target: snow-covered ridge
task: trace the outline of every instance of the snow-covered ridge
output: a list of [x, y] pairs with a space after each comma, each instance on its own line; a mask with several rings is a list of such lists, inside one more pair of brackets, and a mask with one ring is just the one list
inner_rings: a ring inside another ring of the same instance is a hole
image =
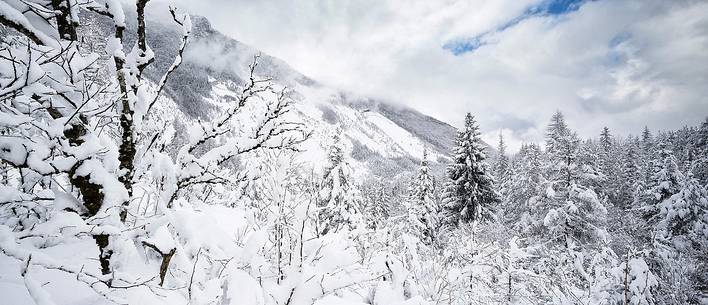
[[[360, 168], [379, 176], [392, 176], [413, 170], [423, 154], [423, 149], [427, 148], [433, 169], [441, 171], [453, 142], [455, 128], [445, 123], [403, 106], [394, 106], [374, 99], [357, 97], [337, 89], [324, 86], [296, 71], [281, 60], [260, 52], [256, 49], [224, 35], [213, 29], [205, 17], [193, 16], [193, 34], [184, 54], [184, 62], [171, 77], [165, 88], [165, 94], [178, 105], [179, 111], [189, 118], [207, 120], [220, 109], [214, 101], [228, 102], [237, 95], [236, 87], [243, 82], [249, 64], [255, 55], [260, 55], [258, 73], [264, 77], [271, 77], [277, 85], [288, 87], [293, 98], [298, 101], [296, 105], [299, 120], [307, 122], [309, 128], [314, 131], [309, 145], [304, 145], [311, 150], [317, 150], [322, 142], [336, 130], [340, 130], [351, 149], [350, 153]], [[156, 61], [145, 70], [148, 77], [156, 82], [171, 63], [170, 59], [176, 54], [179, 43], [179, 32], [172, 25], [155, 22], [148, 22], [149, 42], [156, 54]], [[90, 27], [99, 35], [106, 37], [112, 29], [97, 19]], [[134, 24], [128, 24], [128, 33], [133, 33]], [[128, 44], [136, 37], [126, 37]], [[322, 153], [313, 151], [313, 156]]]

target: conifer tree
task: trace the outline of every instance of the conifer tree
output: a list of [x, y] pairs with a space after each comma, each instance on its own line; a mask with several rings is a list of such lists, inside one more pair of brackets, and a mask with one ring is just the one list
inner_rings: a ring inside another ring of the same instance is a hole
[[626, 209], [633, 203], [640, 200], [639, 195], [644, 189], [641, 164], [638, 143], [630, 139], [626, 145], [624, 154], [621, 157], [621, 166], [619, 176], [620, 177], [619, 181], [617, 201], [618, 206]]
[[651, 154], [655, 156], [646, 163], [645, 174], [645, 186], [646, 190], [640, 197], [638, 209], [639, 207], [642, 217], [647, 221], [650, 226], [656, 225], [657, 219], [659, 212], [659, 204], [680, 191], [679, 184], [683, 179], [683, 174], [679, 171], [678, 163], [671, 149], [669, 149], [665, 139], [657, 140], [656, 148]]
[[[646, 191], [641, 197], [647, 197], [648, 193], [648, 189], [653, 186], [652, 179], [654, 168], [654, 140], [653, 136], [647, 126], [645, 126], [641, 136], [640, 144], [641, 149], [640, 153], [642, 170], [643, 174], [643, 184], [647, 189], [647, 193]], [[648, 198], [644, 198], [641, 200], [645, 200]]]
[[500, 132], [499, 137], [498, 148], [498, 154], [494, 166], [494, 175], [497, 186], [502, 196], [505, 197], [507, 193], [507, 184], [510, 178], [510, 169], [509, 158], [506, 153], [506, 144], [503, 136]]
[[362, 186], [363, 194], [363, 198], [364, 214], [366, 222], [368, 228], [375, 230], [383, 227], [386, 225], [386, 221], [391, 214], [391, 206], [393, 197], [391, 193], [390, 186], [380, 179], [373, 179]]
[[446, 184], [444, 199], [445, 218], [449, 224], [456, 225], [467, 222], [479, 221], [484, 217], [492, 217], [494, 207], [500, 200], [499, 195], [494, 188], [494, 180], [489, 174], [485, 163], [486, 157], [478, 126], [473, 116], [469, 112], [465, 118], [465, 124], [462, 130], [458, 132], [453, 150], [453, 163], [447, 166], [447, 176], [449, 180]]
[[[578, 137], [577, 157], [575, 162], [577, 165], [576, 171], [577, 179], [580, 179], [582, 184], [588, 187], [591, 187], [601, 193], [606, 197], [609, 197], [608, 194], [613, 194], [614, 186], [610, 184], [608, 177], [603, 170], [604, 164], [608, 164], [603, 156], [603, 149], [597, 142], [590, 139], [581, 142]], [[572, 139], [575, 135], [571, 135]], [[614, 161], [610, 163], [614, 165]]]
[[568, 133], [562, 136], [556, 143], [555, 153], [551, 157], [551, 173], [549, 176], [557, 186], [557, 190], [565, 190], [580, 177], [580, 170], [578, 162], [578, 154], [580, 145], [580, 141], [575, 133], [568, 132]]
[[600, 147], [599, 153], [600, 161], [600, 169], [605, 176], [608, 182], [616, 182], [611, 179], [613, 172], [613, 166], [612, 161], [615, 159], [613, 155], [614, 141], [608, 127], [604, 127], [600, 135], [599, 145]]
[[554, 114], [551, 119], [551, 123], [547, 126], [546, 141], [546, 152], [550, 155], [555, 154], [559, 148], [559, 143], [564, 136], [569, 133], [568, 127], [565, 121], [564, 115], [558, 110]]
[[352, 230], [358, 227], [362, 223], [362, 218], [360, 210], [361, 200], [357, 189], [351, 176], [351, 170], [345, 158], [344, 147], [340, 139], [339, 132], [336, 132], [332, 138], [332, 142], [327, 151], [328, 163], [324, 171], [322, 187], [319, 194], [320, 199], [319, 204], [321, 209], [319, 217], [320, 219], [320, 233], [325, 234], [329, 232], [336, 232], [344, 228]]
[[601, 134], [600, 139], [600, 143], [601, 147], [604, 152], [609, 152], [611, 149], [613, 142], [613, 138], [608, 127], [604, 126], [602, 131]]
[[672, 150], [668, 148], [666, 141], [661, 141], [658, 145], [656, 153], [656, 157], [652, 162], [653, 168], [650, 194], [654, 203], [658, 203], [667, 199], [671, 196], [679, 191], [679, 183], [683, 178]]
[[619, 174], [617, 153], [614, 139], [613, 138], [608, 127], [604, 127], [600, 135], [599, 144], [599, 161], [598, 168], [603, 175], [603, 179], [600, 192], [607, 196], [611, 202], [615, 202], [619, 201]]
[[438, 218], [439, 208], [435, 198], [435, 181], [429, 172], [427, 148], [425, 148], [418, 173], [414, 181], [410, 193], [409, 219], [414, 234], [418, 236], [421, 240], [427, 244], [432, 244], [435, 240], [435, 232], [439, 222]]
[[602, 228], [601, 224], [606, 216], [606, 210], [599, 200], [593, 189], [583, 185], [585, 174], [589, 170], [580, 168], [578, 160], [580, 141], [575, 133], [569, 131], [555, 142], [556, 152], [551, 158], [549, 167], [551, 171], [549, 177], [551, 192], [549, 209], [544, 219], [544, 226], [548, 228], [552, 236], [562, 237], [566, 246], [572, 241], [582, 240], [583, 243], [592, 243], [597, 241], [597, 237], [601, 235]]
[[669, 199], [659, 203], [659, 208], [661, 220], [658, 226], [663, 233], [664, 237], [669, 238], [677, 236], [682, 236], [697, 244], [700, 244], [702, 248], [708, 249], [708, 216], [708, 192], [690, 172], [689, 174], [682, 179], [678, 193], [672, 195]]
[[694, 145], [697, 156], [692, 166], [692, 170], [695, 174], [695, 178], [703, 185], [708, 185], [708, 116], [701, 125], [695, 135]]
[[661, 283], [659, 295], [664, 303], [699, 304], [708, 286], [708, 264], [706, 264], [706, 253], [708, 253], [708, 192], [690, 172], [685, 176], [681, 176], [680, 185], [677, 193], [658, 203], [657, 207], [659, 220], [656, 224], [656, 240], [653, 246], [654, 254], [651, 261], [653, 267], [658, 270]]
[[642, 134], [641, 139], [643, 152], [644, 154], [648, 154], [651, 150], [653, 146], [653, 137], [648, 127], [649, 126], [645, 126], [643, 131]]
[[508, 190], [504, 205], [504, 213], [503, 218], [506, 223], [512, 226], [518, 226], [518, 220], [525, 211], [529, 208], [528, 201], [541, 193], [544, 182], [544, 178], [542, 172], [543, 153], [539, 145], [534, 143], [523, 144], [515, 159], [514, 165], [508, 186]]
[[[549, 124], [547, 143], [553, 147], [547, 156], [545, 192], [530, 199], [531, 219], [530, 223], [534, 228], [528, 230], [530, 239], [543, 246], [549, 259], [544, 265], [552, 264], [555, 271], [549, 271], [569, 282], [566, 286], [588, 286], [594, 283], [593, 277], [602, 277], [601, 273], [589, 274], [588, 268], [598, 271], [609, 268], [612, 264], [612, 251], [603, 247], [606, 236], [606, 223], [607, 211], [592, 187], [586, 185], [593, 180], [586, 178], [596, 171], [591, 164], [581, 164], [581, 142], [576, 133], [570, 130], [562, 120], [562, 114], [556, 113]], [[587, 261], [588, 257], [593, 257], [593, 261]], [[591, 263], [590, 267], [585, 265]]]
[[[568, 128], [562, 113], [559, 111], [553, 115], [547, 128], [546, 151], [545, 175], [556, 191], [565, 191], [574, 182], [582, 182], [576, 180], [588, 178], [592, 180], [596, 180], [598, 170], [596, 157], [592, 150], [593, 146], [591, 142], [582, 143], [577, 134]], [[589, 181], [582, 181], [587, 185]]]

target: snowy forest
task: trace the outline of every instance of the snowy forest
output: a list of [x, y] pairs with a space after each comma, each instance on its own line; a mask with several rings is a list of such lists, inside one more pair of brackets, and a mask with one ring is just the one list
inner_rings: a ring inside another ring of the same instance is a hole
[[[238, 81], [218, 81], [218, 72], [201, 76], [217, 95], [200, 107], [211, 116], [191, 117], [175, 101], [179, 95], [170, 83], [184, 78], [188, 45], [207, 34], [193, 31], [194, 16], [171, 6], [156, 17], [146, 13], [150, 0], [137, 0], [133, 6], [114, 0], [2, 0], [0, 6], [0, 304], [96, 304], [321, 304], [706, 304], [708, 300], [708, 122], [675, 130], [654, 130], [638, 125], [636, 135], [622, 136], [605, 127], [592, 138], [581, 139], [559, 109], [548, 118], [544, 143], [524, 143], [519, 151], [509, 151], [502, 135], [492, 148], [484, 142], [474, 113], [467, 113], [445, 156], [435, 145], [418, 145], [413, 170], [388, 170], [386, 177], [361, 168], [362, 141], [353, 141], [342, 120], [315, 124], [305, 113], [307, 96], [281, 77], [272, 59], [257, 52], [243, 58]], [[151, 18], [162, 18], [175, 36], [167, 41], [175, 51], [169, 53], [150, 45]], [[199, 90], [197, 82], [183, 82], [184, 90]], [[111, 35], [95, 35], [101, 27]], [[399, 162], [390, 157], [375, 162]]]

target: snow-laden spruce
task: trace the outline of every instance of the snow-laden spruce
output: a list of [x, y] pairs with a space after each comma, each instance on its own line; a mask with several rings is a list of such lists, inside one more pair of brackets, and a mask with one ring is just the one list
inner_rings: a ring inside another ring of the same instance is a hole
[[463, 129], [459, 130], [455, 140], [455, 145], [453, 149], [453, 163], [447, 166], [447, 175], [448, 181], [445, 186], [444, 201], [444, 215], [446, 222], [455, 225], [462, 223], [477, 222], [494, 215], [494, 205], [499, 202], [499, 195], [494, 186], [494, 181], [488, 170], [488, 166], [485, 162], [486, 156], [480, 135], [479, 128], [472, 114], [468, 113], [465, 117]]

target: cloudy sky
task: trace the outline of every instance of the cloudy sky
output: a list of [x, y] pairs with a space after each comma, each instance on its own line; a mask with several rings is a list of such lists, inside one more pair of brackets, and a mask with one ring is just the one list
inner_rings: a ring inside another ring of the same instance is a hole
[[686, 124], [698, 125], [708, 114], [708, 1], [654, 0], [625, 1], [617, 0], [580, 1], [574, 0], [420, 0], [277, 0], [273, 1], [227, 0], [198, 1], [175, 0], [177, 5], [192, 13], [207, 16], [217, 30], [282, 59], [301, 72], [323, 83], [361, 94], [384, 98], [404, 104], [457, 126], [462, 122], [464, 112], [469, 111], [477, 116], [486, 139], [491, 142], [501, 130], [515, 148], [523, 141], [538, 141], [542, 139], [546, 122], [557, 108], [565, 113], [570, 125], [584, 137], [597, 136], [604, 125], [618, 134], [638, 134], [645, 124], [654, 130], [676, 128]]

